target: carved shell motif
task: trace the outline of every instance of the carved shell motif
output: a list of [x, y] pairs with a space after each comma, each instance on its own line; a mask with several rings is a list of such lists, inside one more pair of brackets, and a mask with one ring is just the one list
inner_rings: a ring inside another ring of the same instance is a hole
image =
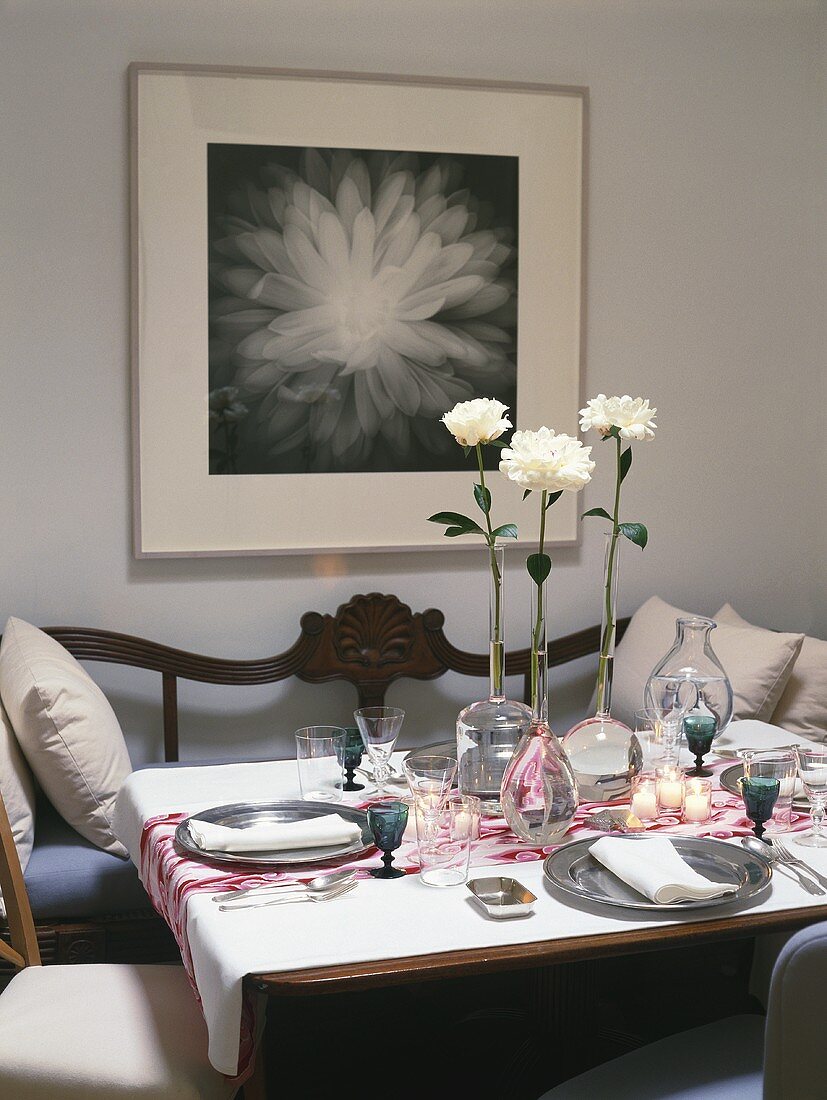
[[414, 638], [414, 627], [411, 609], [392, 596], [357, 596], [343, 609], [334, 626], [334, 646], [339, 657], [343, 662], [360, 664], [369, 667], [380, 667], [389, 663], [403, 662], [412, 649]]

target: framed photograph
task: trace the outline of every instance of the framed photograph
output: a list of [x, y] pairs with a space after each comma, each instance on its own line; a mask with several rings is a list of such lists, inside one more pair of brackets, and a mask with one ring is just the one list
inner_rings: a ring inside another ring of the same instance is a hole
[[[441, 416], [459, 401], [494, 396], [509, 406], [513, 425], [577, 433], [584, 323], [586, 89], [580, 88], [363, 74], [137, 64], [130, 65], [134, 506], [135, 554], [140, 557], [354, 551], [455, 547], [427, 517], [434, 512], [472, 508], [473, 464], [440, 423]], [[517, 487], [492, 472], [497, 522], [528, 522]], [[567, 494], [549, 514], [552, 542], [571, 543], [578, 539], [577, 500]]]

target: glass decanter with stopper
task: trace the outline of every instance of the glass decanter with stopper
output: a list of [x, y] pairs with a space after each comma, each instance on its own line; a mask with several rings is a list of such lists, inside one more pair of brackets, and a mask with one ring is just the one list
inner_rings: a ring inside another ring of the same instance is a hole
[[713, 619], [699, 616], [677, 618], [675, 639], [672, 646], [650, 675], [645, 688], [646, 705], [660, 709], [663, 713], [680, 712], [682, 718], [688, 715], [712, 715], [716, 721], [716, 737], [725, 729], [731, 720], [733, 709], [733, 694], [730, 681], [711, 645], [710, 634], [718, 625]]
[[617, 591], [619, 571], [620, 541], [617, 531], [606, 534], [606, 548], [604, 566], [604, 598], [597, 682], [596, 713], [571, 728], [562, 740], [575, 774], [581, 799], [585, 801], [603, 801], [627, 797], [630, 791], [632, 778], [642, 770], [643, 755], [640, 743], [634, 732], [610, 713], [616, 624]]
[[521, 839], [541, 846], [559, 843], [572, 822], [578, 805], [578, 790], [575, 778], [566, 755], [548, 723], [546, 625], [546, 586], [544, 581], [537, 585], [532, 596], [532, 642], [530, 654], [531, 720], [528, 730], [522, 735], [504, 775], [501, 796], [503, 812], [509, 827]]
[[531, 710], [526, 704], [505, 698], [504, 670], [505, 650], [503, 632], [504, 608], [504, 546], [496, 545], [486, 549], [490, 567], [489, 604], [490, 638], [490, 684], [488, 697], [464, 708], [458, 716], [456, 726], [459, 788], [462, 794], [479, 797], [481, 814], [488, 816], [501, 816], [500, 793], [505, 770], [523, 733], [528, 729], [532, 716]]

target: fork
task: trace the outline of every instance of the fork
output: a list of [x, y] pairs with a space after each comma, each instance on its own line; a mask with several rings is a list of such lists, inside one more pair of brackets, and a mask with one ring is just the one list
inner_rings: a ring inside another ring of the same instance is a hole
[[783, 862], [803, 868], [824, 887], [827, 887], [827, 877], [819, 872], [809, 864], [800, 858], [796, 856], [782, 843], [776, 839], [773, 839], [773, 845]]
[[263, 899], [244, 899], [241, 904], [225, 903], [218, 906], [220, 912], [303, 902], [322, 903], [338, 899], [355, 890], [358, 883], [354, 880], [341, 886], [323, 893], [300, 893], [292, 894], [288, 897], [282, 896], [270, 897]]

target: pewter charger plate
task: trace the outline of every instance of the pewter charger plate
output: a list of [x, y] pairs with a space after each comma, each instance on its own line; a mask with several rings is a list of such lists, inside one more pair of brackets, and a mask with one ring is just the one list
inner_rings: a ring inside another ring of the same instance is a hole
[[[719, 779], [722, 788], [738, 797], [742, 797], [739, 782], [743, 775], [743, 763], [736, 763], [724, 769], [720, 774]], [[792, 805], [797, 812], [809, 812], [809, 803], [807, 797], [794, 797]]]
[[[567, 845], [548, 856], [544, 864], [545, 877], [556, 887], [567, 894], [582, 899], [616, 907], [674, 913], [741, 902], [762, 892], [770, 884], [771, 867], [739, 846], [730, 845], [716, 839], [673, 836], [669, 838], [682, 858], [698, 873], [713, 881], [736, 885], [736, 891], [723, 897], [665, 904], [658, 904], [649, 900], [612, 873], [590, 854], [590, 848], [597, 838], [586, 838]], [[639, 843], [646, 840], [644, 836], [627, 835], [616, 839], [624, 843]]]
[[190, 817], [179, 824], [175, 833], [175, 840], [188, 854], [217, 862], [248, 866], [302, 864], [310, 864], [330, 861], [346, 856], [356, 856], [374, 847], [365, 812], [342, 804], [299, 801], [270, 802], [230, 804], [207, 809], [191, 816], [196, 819], [233, 828], [243, 829], [261, 823], [291, 823], [336, 814], [361, 826], [361, 837], [349, 843], [332, 846], [272, 850], [239, 853], [204, 850], [195, 845], [189, 831]]

